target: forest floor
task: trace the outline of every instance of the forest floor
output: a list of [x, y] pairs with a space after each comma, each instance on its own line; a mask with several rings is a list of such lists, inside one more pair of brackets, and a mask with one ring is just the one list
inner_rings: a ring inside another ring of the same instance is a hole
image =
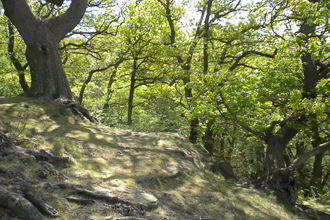
[[[95, 125], [72, 115], [69, 110], [58, 105], [54, 102], [48, 102], [38, 99], [17, 97], [13, 98], [0, 98], [0, 130], [9, 134], [15, 145], [22, 149], [42, 151], [50, 154], [69, 158], [68, 163], [29, 157], [23, 157], [18, 155], [0, 156], [0, 170], [9, 170], [13, 173], [20, 173], [27, 181], [44, 202], [56, 209], [59, 215], [58, 219], [80, 220], [125, 219], [138, 220], [149, 219], [153, 220], [168, 219], [202, 220], [233, 219], [322, 219], [316, 212], [303, 212], [296, 207], [292, 206], [276, 197], [274, 193], [257, 190], [252, 187], [241, 187], [232, 182], [228, 182], [220, 175], [210, 172], [207, 153], [201, 146], [190, 144], [185, 137], [175, 133], [145, 133], [106, 127], [102, 125]], [[330, 214], [329, 201], [307, 200], [304, 205], [317, 207]], [[11, 219], [11, 212], [2, 208], [0, 212], [0, 219]], [[8, 185], [0, 182], [0, 186], [9, 189]], [[0, 177], [4, 179], [12, 177], [4, 176], [0, 173]]]

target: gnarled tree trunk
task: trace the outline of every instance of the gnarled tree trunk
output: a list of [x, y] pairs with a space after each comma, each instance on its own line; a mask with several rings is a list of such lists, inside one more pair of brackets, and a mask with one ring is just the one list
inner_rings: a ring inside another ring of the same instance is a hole
[[58, 44], [60, 40], [80, 22], [85, 12], [87, 5], [87, 0], [72, 0], [70, 7], [63, 15], [46, 20], [38, 17], [33, 13], [25, 0], [1, 0], [5, 10], [5, 14], [12, 22], [15, 25], [27, 46], [26, 56], [30, 66], [32, 82], [29, 90], [24, 93], [24, 95], [36, 97], [44, 96], [47, 99], [55, 99], [59, 98], [64, 99], [73, 100], [73, 96], [71, 92], [67, 78], [64, 71], [58, 51]]
[[286, 146], [299, 131], [299, 129], [295, 129], [287, 124], [282, 127], [274, 134], [269, 134], [266, 138], [267, 149], [266, 152], [266, 180], [270, 180], [277, 169], [284, 168], [285, 166], [285, 161], [284, 157], [283, 152]]

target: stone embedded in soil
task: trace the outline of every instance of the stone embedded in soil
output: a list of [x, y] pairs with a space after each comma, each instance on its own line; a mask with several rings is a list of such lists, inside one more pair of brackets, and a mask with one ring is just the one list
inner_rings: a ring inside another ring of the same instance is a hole
[[139, 203], [141, 203], [145, 205], [150, 209], [152, 209], [157, 208], [158, 204], [158, 199], [154, 196], [148, 193], [147, 193], [140, 189], [134, 186], [121, 186], [117, 187], [114, 187], [114, 189], [125, 193], [135, 201]]
[[160, 175], [163, 177], [175, 178], [179, 176], [182, 172], [182, 168], [180, 164], [175, 162], [174, 162], [167, 164], [166, 167], [161, 170]]
[[153, 174], [149, 173], [146, 174], [134, 177], [132, 178], [138, 182], [150, 181], [151, 180], [154, 178]]

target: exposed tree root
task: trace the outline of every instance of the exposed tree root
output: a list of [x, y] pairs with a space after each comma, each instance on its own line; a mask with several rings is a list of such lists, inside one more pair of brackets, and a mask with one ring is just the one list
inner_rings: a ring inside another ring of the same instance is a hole
[[22, 219], [28, 219], [26, 220], [35, 219], [44, 219], [41, 213], [42, 213], [50, 217], [59, 217], [59, 214], [56, 209], [44, 202], [40, 195], [31, 187], [31, 181], [21, 173], [13, 170], [8, 169], [4, 166], [0, 166], [0, 207], [9, 210], [13, 215], [17, 216]]
[[32, 220], [30, 219], [39, 220], [43, 220], [44, 218], [36, 207], [28, 200], [19, 194], [11, 191], [1, 186], [0, 187], [0, 207], [8, 210], [14, 215], [18, 217], [23, 220]]
[[[5, 166], [0, 166], [0, 207], [10, 211], [11, 214], [25, 220], [32, 220], [30, 219], [39, 220], [45, 219], [42, 214], [51, 217], [59, 217], [59, 214], [57, 210], [48, 204], [44, 202], [40, 195], [33, 189], [31, 185], [33, 181], [20, 172]], [[37, 160], [58, 161], [68, 161], [68, 159], [56, 156], [43, 150], [39, 150], [25, 149], [15, 146], [12, 141], [7, 135], [0, 131], [0, 153], [1, 157], [10, 155], [23, 156], [29, 155], [31, 159]]]
[[78, 98], [75, 98], [75, 100], [61, 99], [58, 100], [60, 104], [70, 109], [73, 114], [76, 115], [77, 115], [83, 119], [86, 118], [91, 122], [96, 123], [96, 124], [100, 123], [98, 119], [91, 115], [87, 109], [81, 106], [78, 100]]
[[296, 204], [295, 207], [312, 219], [330, 219], [330, 214], [329, 212], [325, 212], [319, 211], [310, 207], [304, 205], [298, 204]]
[[287, 168], [281, 168], [277, 169], [268, 181], [268, 186], [271, 188], [275, 188], [279, 190], [279, 191], [283, 193], [287, 192], [289, 195], [288, 200], [289, 198], [289, 203], [293, 205], [296, 204], [297, 198], [298, 198], [296, 192], [296, 186], [295, 167], [291, 166]]
[[[58, 187], [64, 190], [68, 189], [72, 191], [67, 194], [66, 199], [71, 202], [74, 202], [82, 205], [86, 205], [94, 203], [98, 200], [105, 203], [109, 205], [109, 208], [118, 213], [124, 216], [130, 216], [141, 217], [145, 216], [146, 212], [151, 210], [156, 207], [148, 207], [147, 205], [134, 203], [128, 201], [122, 200], [117, 197], [111, 197], [104, 193], [100, 192], [96, 192], [84, 189], [80, 187], [71, 184], [61, 183], [48, 183], [45, 188], [51, 188]], [[138, 218], [128, 218], [131, 219], [140, 219]]]
[[[69, 158], [55, 155], [43, 149], [36, 149], [22, 148], [14, 144], [13, 139], [10, 135], [0, 131], [0, 160], [7, 156], [13, 155], [17, 157], [22, 161], [28, 161], [27, 164], [35, 164], [37, 161], [42, 167], [40, 170], [44, 171], [39, 174], [39, 170], [35, 170], [36, 178], [31, 177], [24, 174], [25, 169], [20, 167], [19, 165], [3, 164], [0, 167], [0, 208], [8, 210], [10, 215], [25, 220], [31, 220], [29, 219], [40, 220], [45, 219], [44, 216], [55, 218], [59, 217], [59, 212], [44, 201], [42, 192], [37, 191], [32, 187], [37, 185], [41, 181], [46, 180], [48, 171], [58, 174], [61, 173], [56, 170], [53, 164], [64, 164], [68, 162]], [[116, 219], [137, 220], [145, 220], [146, 212], [156, 208], [143, 204], [135, 203], [123, 200], [116, 197], [112, 197], [102, 192], [96, 192], [71, 184], [59, 182], [53, 183], [48, 182], [44, 184], [43, 191], [47, 192], [57, 188], [62, 190], [69, 191], [66, 195], [66, 199], [70, 202], [77, 203], [81, 205], [87, 205], [102, 202], [112, 211], [126, 217]], [[15, 140], [15, 143], [20, 143], [20, 140]], [[108, 218], [112, 220], [117, 218]], [[67, 180], [67, 177], [63, 175]]]

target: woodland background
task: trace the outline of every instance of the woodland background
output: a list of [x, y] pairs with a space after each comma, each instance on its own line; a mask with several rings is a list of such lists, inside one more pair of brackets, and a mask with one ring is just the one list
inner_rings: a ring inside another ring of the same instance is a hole
[[[186, 1], [166, 0], [139, 0], [133, 1], [91, 0], [81, 23], [61, 41], [59, 47], [63, 64], [72, 90], [79, 98], [82, 105], [104, 124], [108, 126], [147, 132], [178, 132], [187, 136], [192, 143], [203, 143], [208, 152], [220, 163], [224, 163], [233, 168], [235, 178], [240, 181], [256, 180], [267, 175], [266, 136], [280, 134], [282, 128], [291, 128], [295, 133], [285, 142], [284, 157], [287, 166], [295, 159], [321, 144], [329, 141], [329, 97], [330, 93], [329, 76], [330, 53], [329, 34], [330, 2], [323, 0], [318, 1], [296, 0], [241, 1], [231, 0]], [[31, 81], [28, 65], [25, 56], [25, 45], [19, 34], [0, 9], [0, 28], [0, 95], [7, 97], [18, 95], [27, 90]], [[329, 150], [309, 159], [297, 169], [297, 184], [299, 196], [314, 197], [329, 197], [329, 183], [330, 169]], [[46, 19], [63, 13], [71, 2], [66, 0], [60, 8], [42, 1], [29, 0], [29, 4], [39, 17]]]

